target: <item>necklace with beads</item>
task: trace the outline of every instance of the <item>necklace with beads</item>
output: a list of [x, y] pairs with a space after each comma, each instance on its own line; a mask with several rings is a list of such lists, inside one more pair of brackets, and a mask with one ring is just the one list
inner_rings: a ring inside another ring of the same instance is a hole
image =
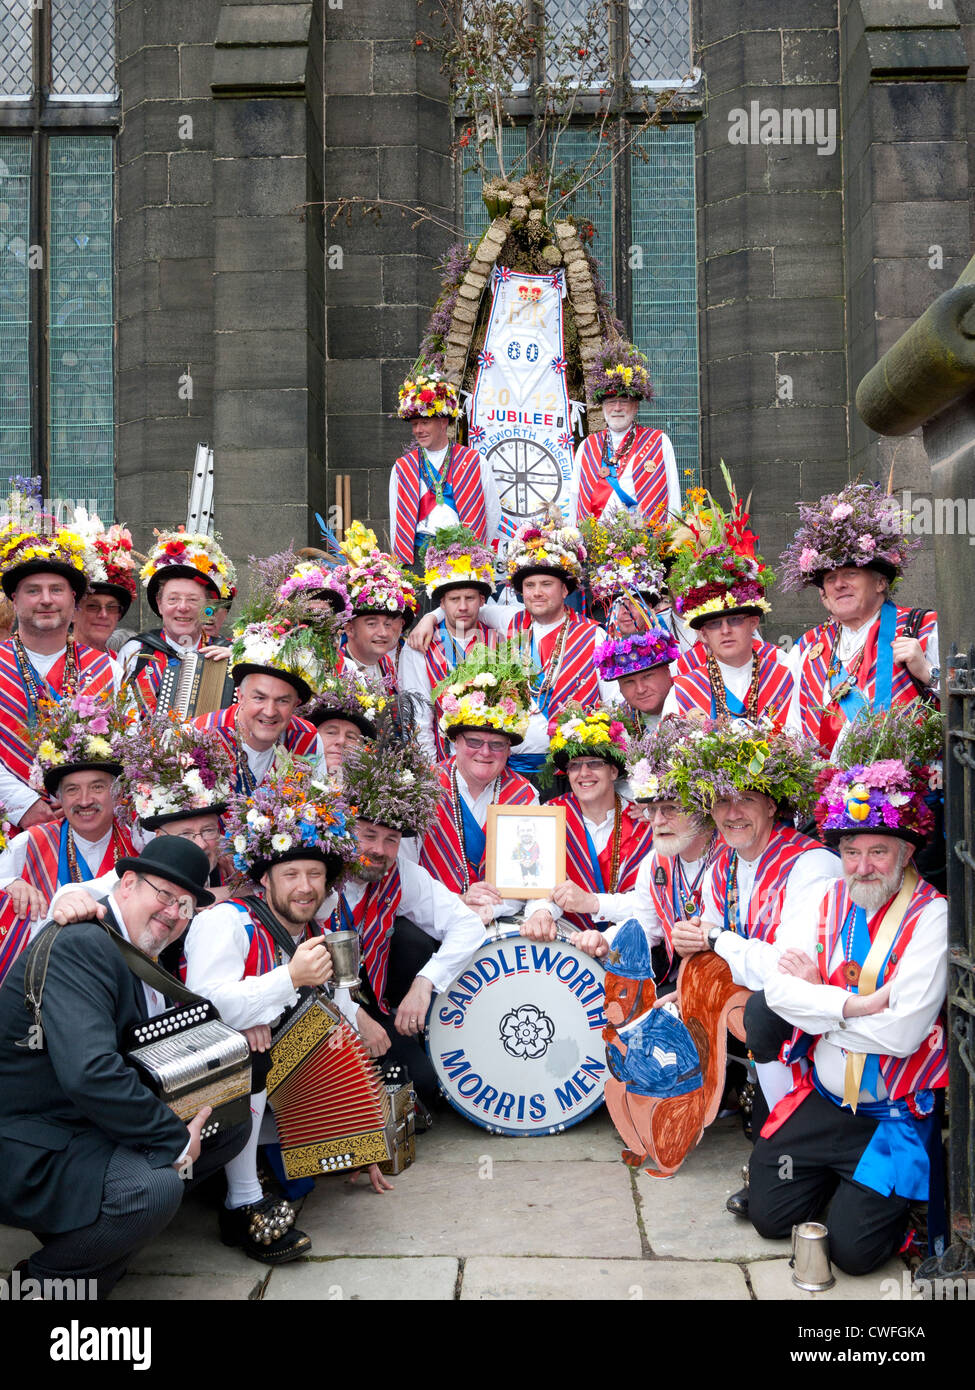
[[[567, 612], [561, 626], [547, 671], [541, 669], [531, 680], [531, 691], [535, 705], [543, 713], [547, 713], [548, 701], [558, 677], [569, 626], [569, 616]], [[535, 683], [539, 677], [541, 683]], [[533, 648], [535, 644], [533, 636]]]
[[[20, 670], [27, 691], [29, 704], [28, 723], [33, 723], [41, 696], [37, 683], [34, 678], [34, 670], [22, 641], [18, 633], [14, 633], [12, 639]], [[66, 640], [63, 672], [60, 692], [63, 696], [70, 697], [76, 693], [78, 677], [78, 666], [74, 638], [69, 634]]]
[[[727, 701], [727, 695], [723, 679], [716, 659], [710, 650], [707, 655], [707, 668], [716, 710], [717, 717], [731, 717]], [[759, 653], [754, 651], [752, 658], [752, 673], [746, 698], [744, 704], [744, 716], [739, 716], [751, 720], [757, 720], [758, 714], [760, 669]]]
[[[463, 880], [463, 893], [467, 892], [471, 886], [471, 882], [466, 842], [463, 827], [463, 819], [457, 780], [456, 764], [451, 770], [451, 810], [453, 823], [456, 830], [461, 851], [461, 869]], [[501, 780], [499, 776], [494, 782], [490, 804], [495, 804], [499, 798]]]
[[[79, 867], [76, 844], [73, 828], [69, 824], [67, 838], [67, 858], [71, 884], [83, 882]], [[113, 862], [122, 857], [125, 848], [121, 840], [117, 825], [113, 822], [110, 841], [113, 852], [112, 856]]]
[[[618, 884], [621, 853], [622, 825], [622, 810], [623, 804], [621, 799], [617, 794], [614, 798], [614, 821], [613, 825], [610, 874], [610, 881], [605, 890], [609, 893], [616, 893]], [[597, 863], [592, 866], [598, 874], [598, 856]]]
[[622, 439], [619, 450], [614, 454], [611, 431], [607, 428], [600, 468], [600, 476], [606, 478], [612, 475], [618, 477], [621, 466], [625, 466], [626, 460], [635, 440], [635, 426], [631, 426]]

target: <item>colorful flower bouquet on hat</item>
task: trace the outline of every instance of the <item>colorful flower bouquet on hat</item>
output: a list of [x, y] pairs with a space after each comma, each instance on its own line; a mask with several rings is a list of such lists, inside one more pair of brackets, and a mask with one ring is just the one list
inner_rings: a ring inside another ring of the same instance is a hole
[[39, 791], [44, 789], [52, 774], [65, 767], [104, 763], [117, 775], [121, 757], [121, 743], [134, 718], [124, 699], [111, 692], [88, 694], [83, 691], [59, 702], [43, 699], [38, 702], [35, 725], [22, 731], [35, 751], [29, 779], [31, 787]]
[[210, 729], [197, 729], [173, 712], [168, 718], [145, 721], [118, 745], [122, 764], [121, 789], [139, 819], [145, 822], [158, 817], [198, 814], [225, 807], [231, 797], [235, 770], [229, 748], [218, 732]]

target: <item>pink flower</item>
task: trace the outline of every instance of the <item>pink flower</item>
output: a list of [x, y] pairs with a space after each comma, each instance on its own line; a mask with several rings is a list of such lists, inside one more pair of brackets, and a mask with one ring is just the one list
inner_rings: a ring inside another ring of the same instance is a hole
[[497, 703], [499, 703], [499, 708], [506, 716], [511, 717], [515, 715], [517, 707], [514, 700], [510, 697], [505, 697]]
[[860, 549], [867, 553], [872, 553], [875, 549], [876, 543], [873, 537], [867, 533], [858, 537], [858, 544]]
[[89, 733], [97, 735], [109, 733], [109, 726], [107, 718], [103, 715], [100, 715], [90, 722], [88, 729]]
[[816, 550], [810, 547], [805, 547], [800, 554], [800, 566], [802, 570], [809, 570], [814, 568], [820, 561], [820, 555]]
[[853, 507], [847, 503], [840, 503], [831, 511], [831, 519], [837, 521], [842, 520], [850, 516], [853, 511]]

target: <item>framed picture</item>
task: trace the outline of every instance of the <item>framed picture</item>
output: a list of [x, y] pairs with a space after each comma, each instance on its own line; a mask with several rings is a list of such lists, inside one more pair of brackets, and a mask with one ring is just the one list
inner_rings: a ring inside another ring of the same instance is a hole
[[535, 805], [522, 806], [492, 805], [487, 810], [485, 880], [496, 887], [503, 897], [514, 899], [548, 898], [556, 886], [566, 879], [566, 844], [565, 811], [563, 807]]

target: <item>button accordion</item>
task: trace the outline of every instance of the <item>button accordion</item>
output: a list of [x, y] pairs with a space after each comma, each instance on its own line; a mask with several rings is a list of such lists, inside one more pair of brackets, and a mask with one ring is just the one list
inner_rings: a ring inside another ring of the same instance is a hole
[[366, 1052], [358, 1035], [326, 995], [314, 990], [290, 1012], [272, 1035], [270, 1071], [267, 1080], [268, 1099], [277, 1125], [284, 1169], [289, 1180], [386, 1162], [395, 1159], [397, 1122], [390, 1096], [379, 1068]]
[[156, 717], [166, 718], [174, 712], [184, 719], [215, 712], [230, 704], [227, 688], [228, 658], [207, 660], [200, 651], [188, 650], [170, 657], [160, 678], [155, 711]]
[[204, 1143], [250, 1117], [251, 1065], [249, 1044], [243, 1034], [223, 1023], [213, 1005], [206, 1000], [186, 1006], [173, 1008], [131, 1028], [126, 1039], [125, 1059], [138, 1071], [141, 1079], [180, 1119], [189, 1122], [204, 1105], [212, 1106], [212, 1113], [200, 1134]]

